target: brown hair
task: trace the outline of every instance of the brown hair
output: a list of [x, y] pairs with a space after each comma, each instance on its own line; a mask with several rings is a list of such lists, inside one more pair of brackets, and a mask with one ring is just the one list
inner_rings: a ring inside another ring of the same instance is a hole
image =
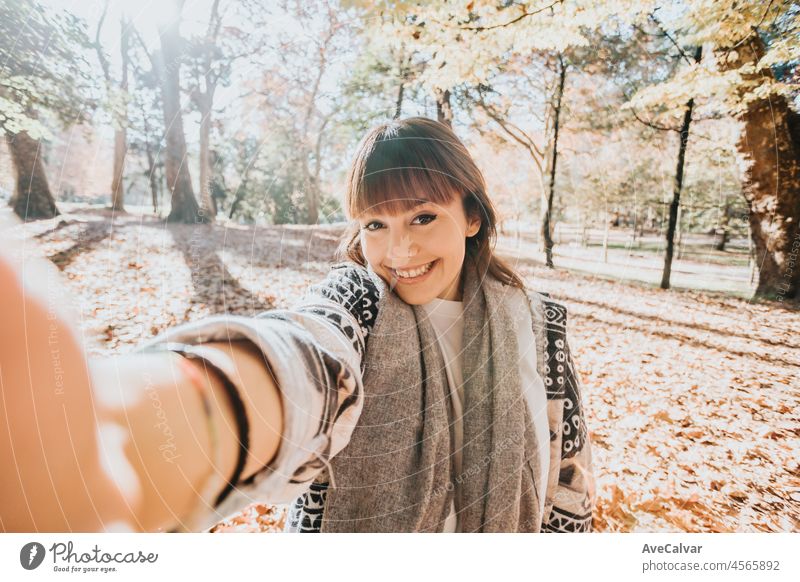
[[493, 252], [496, 241], [496, 211], [487, 194], [484, 178], [465, 146], [447, 125], [427, 118], [413, 117], [379, 125], [370, 130], [359, 143], [355, 157], [348, 173], [345, 196], [345, 208], [348, 216], [353, 222], [345, 233], [336, 254], [337, 260], [351, 260], [363, 266], [368, 266], [361, 249], [358, 224], [354, 219], [367, 210], [380, 205], [391, 214], [409, 211], [424, 192], [427, 199], [439, 204], [448, 204], [456, 193], [461, 196], [465, 213], [469, 217], [481, 216], [481, 223], [478, 233], [466, 239], [466, 257], [474, 260], [480, 279], [489, 273], [504, 284], [524, 289], [525, 285], [519, 275]]

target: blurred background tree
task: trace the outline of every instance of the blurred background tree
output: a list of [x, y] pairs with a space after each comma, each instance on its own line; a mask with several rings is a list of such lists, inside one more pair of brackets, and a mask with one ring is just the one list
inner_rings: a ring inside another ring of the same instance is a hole
[[36, 1], [17, 2], [4, 0], [0, 4], [0, 63], [0, 125], [10, 152], [15, 180], [14, 193], [10, 203], [17, 215], [24, 219], [51, 218], [59, 213], [45, 171], [43, 141], [52, 136], [50, 127], [75, 125], [87, 120], [96, 104], [95, 80], [87, 59], [90, 44], [85, 21], [70, 13], [48, 10]]

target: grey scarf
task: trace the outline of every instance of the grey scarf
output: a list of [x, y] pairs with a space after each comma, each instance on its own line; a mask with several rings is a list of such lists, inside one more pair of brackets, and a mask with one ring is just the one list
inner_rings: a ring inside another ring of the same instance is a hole
[[462, 471], [456, 476], [452, 461], [452, 436], [445, 365], [433, 328], [423, 308], [404, 303], [371, 268], [369, 272], [380, 292], [377, 319], [368, 340], [363, 380], [365, 396], [364, 408], [348, 445], [330, 461], [331, 485], [327, 493], [322, 532], [441, 532], [455, 494], [461, 532], [539, 532], [542, 517], [538, 506], [543, 487], [538, 478], [540, 465], [536, 436], [521, 387], [514, 322], [504, 305], [505, 294], [524, 292], [502, 284], [489, 274], [480, 277], [468, 254], [463, 271], [464, 329], [463, 377], [464, 381]]

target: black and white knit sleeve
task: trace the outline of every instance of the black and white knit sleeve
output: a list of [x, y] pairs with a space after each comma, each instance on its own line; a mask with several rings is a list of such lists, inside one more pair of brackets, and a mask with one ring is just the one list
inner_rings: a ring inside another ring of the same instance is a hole
[[[365, 268], [351, 262], [334, 264], [324, 281], [309, 287], [306, 293], [289, 309], [267, 311], [254, 318], [235, 316], [216, 316], [174, 328], [151, 342], [150, 346], [165, 343], [196, 344], [215, 341], [248, 340], [261, 351], [272, 372], [281, 394], [284, 429], [278, 452], [268, 465], [251, 477], [238, 483], [219, 505], [198, 509], [190, 519], [194, 530], [203, 530], [255, 502], [278, 504], [291, 503], [308, 489], [311, 482], [328, 466], [330, 459], [346, 446], [362, 410], [364, 401], [362, 375], [368, 337], [377, 316], [378, 290]], [[244, 411], [252, 418], [257, 412]]]
[[544, 379], [548, 402], [548, 412], [551, 440], [551, 459], [542, 528], [544, 532], [591, 532], [595, 502], [595, 480], [592, 463], [592, 448], [586, 423], [581, 381], [574, 364], [567, 336], [567, 310], [565, 305], [548, 297], [541, 297], [546, 322], [544, 333]]

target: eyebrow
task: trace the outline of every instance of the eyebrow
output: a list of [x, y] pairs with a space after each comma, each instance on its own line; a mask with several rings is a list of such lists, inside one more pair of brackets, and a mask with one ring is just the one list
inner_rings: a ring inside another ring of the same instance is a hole
[[412, 209], [432, 202], [431, 200], [425, 199], [419, 199], [414, 202]]

